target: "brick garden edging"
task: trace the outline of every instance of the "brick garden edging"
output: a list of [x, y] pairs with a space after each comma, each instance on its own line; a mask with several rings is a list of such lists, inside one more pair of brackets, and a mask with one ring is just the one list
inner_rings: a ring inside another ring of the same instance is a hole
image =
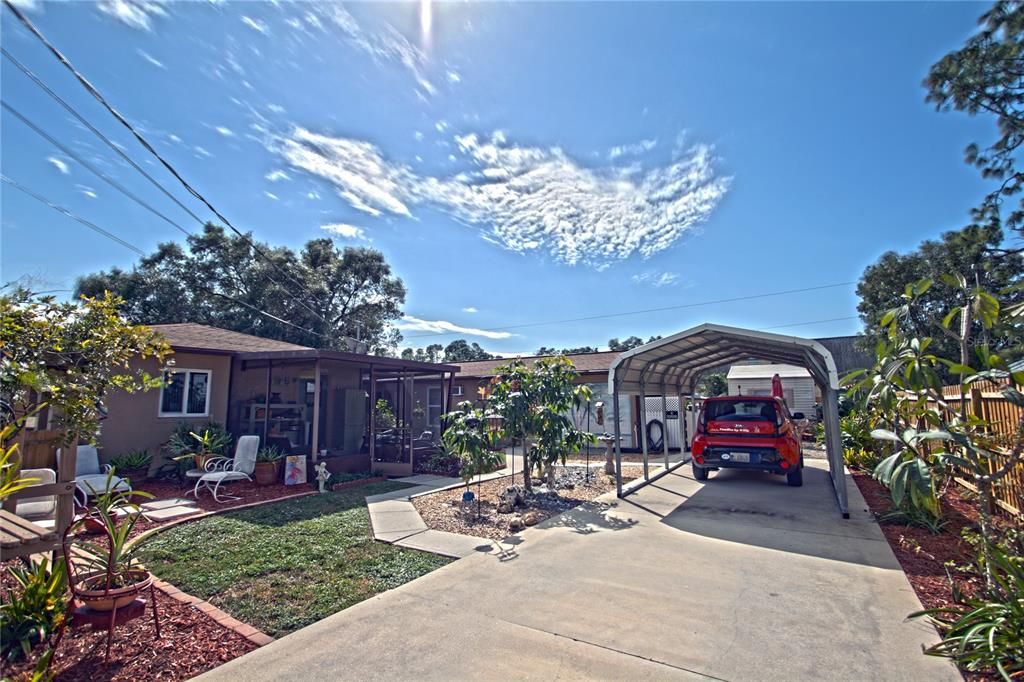
[[202, 613], [211, 618], [220, 625], [239, 634], [258, 647], [262, 647], [274, 641], [274, 638], [258, 630], [252, 626], [238, 620], [208, 602], [183, 592], [171, 584], [153, 576], [153, 585], [167, 596], [185, 604], [192, 606]]

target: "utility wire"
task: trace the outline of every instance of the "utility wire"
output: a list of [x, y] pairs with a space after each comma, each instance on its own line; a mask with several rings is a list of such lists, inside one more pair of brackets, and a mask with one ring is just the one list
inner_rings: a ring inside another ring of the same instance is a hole
[[[28, 31], [43, 44], [46, 48], [109, 113], [130, 132], [141, 145], [163, 165], [188, 192], [201, 202], [226, 226], [246, 242], [251, 249], [300, 288], [308, 291], [303, 283], [296, 279], [254, 243], [252, 239], [238, 229], [202, 194], [190, 185], [182, 176], [146, 139], [98, 90], [84, 75], [80, 73], [67, 57], [56, 48], [10, 0], [3, 0], [5, 5]], [[318, 315], [322, 321], [326, 322], [322, 316]]]
[[82, 224], [90, 229], [136, 253], [142, 258], [146, 255], [141, 249], [110, 232], [56, 204], [27, 188], [5, 175], [0, 175], [0, 181], [6, 183], [54, 210]]
[[[0, 180], [58, 212], [82, 224], [109, 239], [135, 252], [140, 256], [146, 256], [140, 248], [91, 222], [74, 214], [68, 210], [52, 202], [5, 175], [0, 175]], [[319, 336], [318, 333], [262, 310], [250, 304], [225, 294], [203, 287], [199, 288], [209, 295], [220, 297], [247, 308], [263, 316], [275, 321], [295, 328], [311, 335]], [[52, 291], [70, 291], [62, 289], [51, 290]]]
[[[558, 320], [535, 322], [499, 327], [485, 328], [480, 331], [500, 331], [525, 328], [613, 318], [697, 307], [773, 297], [846, 286], [856, 283], [851, 281], [832, 284], [809, 287], [737, 297], [690, 303], [678, 305], [621, 312]], [[444, 331], [406, 336], [407, 339], [449, 335], [456, 332]]]
[[[70, 105], [56, 94], [31, 71], [3, 49], [3, 55], [35, 83], [57, 101], [77, 119], [152, 183], [193, 218], [201, 227], [206, 223], [194, 213], [136, 163], [121, 149], [93, 126]], [[91, 166], [68, 148], [40, 129], [7, 104], [3, 103], [4, 107], [35, 132], [102, 179], [173, 226], [187, 236], [193, 236], [190, 232], [146, 203], [104, 174]], [[268, 280], [289, 294], [291, 298], [323, 322], [329, 324], [322, 314], [301, 298], [297, 296], [267, 274], [265, 274]], [[245, 243], [259, 253], [259, 249], [245, 236], [241, 235]], [[280, 269], [274, 261], [269, 261], [276, 269]]]
[[30, 80], [58, 103], [69, 113], [144, 177], [152, 184], [190, 216], [201, 226], [205, 224], [203, 220], [184, 204], [130, 157], [117, 145], [96, 128], [76, 110], [42, 81], [39, 77], [7, 51], [6, 48], [0, 47], [0, 53], [22, 72]]
[[185, 235], [190, 235], [189, 231], [130, 191], [125, 187], [83, 159], [72, 150], [55, 139], [45, 131], [40, 128], [4, 100], [0, 105], [5, 110], [14, 116], [31, 130], [54, 146], [62, 152], [118, 191], [142, 207], [174, 227]]
[[793, 327], [832, 322], [859, 319], [859, 316], [846, 316], [842, 317], [823, 319], [783, 325], [778, 325], [769, 327], [765, 327], [761, 329], [763, 331]]

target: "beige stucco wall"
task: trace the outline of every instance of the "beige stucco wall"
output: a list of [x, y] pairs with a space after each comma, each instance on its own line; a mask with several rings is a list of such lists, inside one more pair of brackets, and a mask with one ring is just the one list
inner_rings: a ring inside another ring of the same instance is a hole
[[[160, 389], [154, 389], [146, 392], [130, 394], [119, 390], [112, 391], [106, 400], [109, 416], [102, 424], [99, 442], [102, 462], [107, 462], [111, 457], [136, 449], [147, 449], [154, 458], [154, 462], [159, 461], [161, 447], [182, 417], [159, 417]], [[187, 418], [186, 421], [201, 424], [211, 420], [224, 424], [226, 420], [231, 363], [230, 356], [189, 353], [175, 353], [173, 357], [175, 369], [196, 369], [211, 370], [209, 416]], [[162, 367], [153, 359], [140, 360], [132, 362], [133, 369], [143, 369], [154, 375], [158, 375]]]

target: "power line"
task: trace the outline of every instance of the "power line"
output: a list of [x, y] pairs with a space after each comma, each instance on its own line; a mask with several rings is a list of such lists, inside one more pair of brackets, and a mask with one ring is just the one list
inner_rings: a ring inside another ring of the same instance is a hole
[[769, 327], [765, 327], [761, 329], [763, 331], [800, 326], [840, 321], [859, 319], [859, 316], [848, 316], [816, 320], [796, 323], [792, 323], [784, 325], [778, 325]]
[[199, 224], [203, 226], [205, 222], [130, 157], [117, 145], [96, 128], [76, 110], [42, 81], [39, 77], [12, 55], [4, 48], [0, 47], [0, 53], [22, 72], [29, 79], [58, 103], [77, 120], [149, 181], [153, 185], [176, 204]]
[[125, 247], [137, 253], [140, 257], [144, 257], [145, 253], [141, 249], [110, 232], [56, 204], [27, 188], [5, 175], [1, 175], [0, 181], [6, 183], [54, 210], [82, 224], [92, 230]]
[[[109, 239], [133, 251], [141, 256], [146, 255], [140, 248], [91, 222], [48, 200], [5, 175], [0, 175], [0, 180], [58, 212], [82, 224]], [[225, 294], [217, 292], [205, 287], [198, 287], [205, 293], [231, 301], [236, 304], [243, 306], [259, 314], [275, 321], [295, 328], [314, 336], [319, 336], [320, 334], [265, 311], [245, 302]], [[56, 289], [52, 292], [69, 291], [65, 289]]]
[[[26, 29], [45, 46], [48, 50], [76, 79], [116, 120], [129, 130], [138, 142], [165, 167], [188, 192], [201, 202], [225, 225], [248, 244], [251, 249], [286, 277], [302, 289], [306, 289], [305, 285], [293, 277], [261, 249], [246, 235], [233, 225], [230, 220], [214, 207], [208, 199], [188, 183], [182, 176], [146, 139], [117, 109], [112, 106], [98, 90], [35, 26], [10, 0], [4, 0], [4, 3]], [[318, 315], [322, 321], [327, 322], [323, 317]]]
[[[190, 215], [201, 227], [206, 223], [143, 169], [120, 148], [96, 128], [25, 66], [4, 49], [2, 54], [36, 84], [59, 103], [94, 134], [175, 203]], [[69, 156], [124, 194], [171, 224], [187, 236], [192, 236], [190, 232], [141, 200], [123, 187], [91, 166], [66, 147], [62, 145], [4, 102], [4, 106], [34, 131]], [[326, 324], [330, 324], [316, 309], [265, 273], [269, 281], [287, 293], [300, 305]], [[260, 255], [267, 258], [248, 238], [232, 228], [248, 246]], [[268, 259], [273, 268], [283, 271], [276, 263]], [[303, 289], [303, 284], [291, 277]]]
[[139, 205], [174, 227], [187, 236], [191, 234], [185, 228], [149, 204], [116, 181], [84, 160], [69, 148], [55, 139], [6, 102], [0, 102], [0, 106], [18, 119], [31, 130], [57, 148], [63, 153], [80, 164], [95, 175]]
[[[528, 323], [499, 327], [485, 328], [480, 331], [503, 331], [507, 330], [597, 320], [684, 309], [712, 305], [765, 298], [834, 288], [855, 284], [853, 281], [773, 292], [669, 306], [573, 318]], [[456, 332], [443, 331], [414, 335], [405, 338], [420, 338], [444, 335], [449, 335]]]

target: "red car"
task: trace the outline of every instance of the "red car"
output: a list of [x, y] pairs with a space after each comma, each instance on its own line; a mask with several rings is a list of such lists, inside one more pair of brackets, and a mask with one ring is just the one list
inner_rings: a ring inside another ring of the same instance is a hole
[[724, 468], [751, 469], [785, 475], [789, 486], [801, 486], [803, 462], [800, 429], [795, 421], [805, 419], [802, 413], [790, 414], [782, 399], [766, 396], [722, 396], [704, 400], [692, 445], [692, 466], [694, 478], [700, 481], [707, 481], [709, 471]]

